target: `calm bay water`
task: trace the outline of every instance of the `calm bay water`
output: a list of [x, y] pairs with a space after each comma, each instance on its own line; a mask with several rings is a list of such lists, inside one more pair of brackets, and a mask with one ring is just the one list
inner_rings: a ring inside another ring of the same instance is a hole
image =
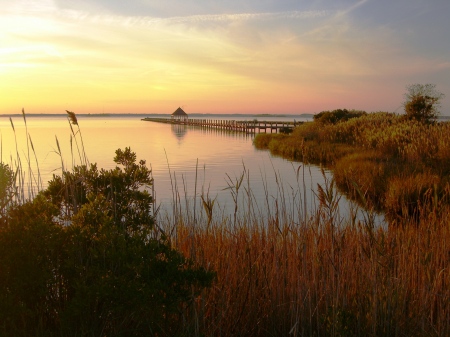
[[[78, 116], [78, 120], [87, 157], [91, 163], [97, 163], [98, 167], [108, 169], [115, 167], [113, 160], [115, 149], [129, 147], [137, 154], [137, 160], [145, 159], [153, 172], [156, 202], [161, 208], [160, 213], [170, 212], [175, 199], [179, 199], [181, 206], [190, 208], [195, 204], [197, 210], [201, 213], [200, 196], [208, 196], [212, 199], [216, 198], [216, 207], [224, 214], [230, 214], [234, 212], [233, 196], [229, 187], [235, 185], [243, 174], [244, 178], [238, 197], [239, 207], [246, 207], [249, 195], [259, 212], [274, 211], [282, 202], [295, 219], [301, 216], [299, 210], [311, 212], [318, 207], [315, 193], [318, 184], [324, 184], [324, 177], [318, 166], [308, 166], [271, 156], [269, 152], [256, 150], [252, 144], [253, 136], [241, 133], [142, 121], [138, 115], [97, 117]], [[27, 116], [28, 132], [34, 145], [41, 175], [45, 186], [52, 176], [61, 172], [61, 158], [57, 153], [56, 137], [59, 142], [65, 167], [69, 168], [80, 162], [75, 142], [70, 139], [71, 131], [66, 116], [40, 117]], [[26, 166], [27, 139], [23, 117], [13, 117], [15, 134], [8, 117], [0, 117], [0, 127], [2, 139], [2, 161], [8, 163], [16, 160], [16, 138], [18, 151], [22, 159], [22, 165]], [[273, 120], [300, 121], [300, 117], [254, 117], [260, 120]], [[347, 214], [352, 205], [343, 197], [340, 203], [341, 214]], [[251, 117], [229, 117], [223, 115], [203, 118], [219, 119], [252, 120]], [[32, 171], [37, 172], [32, 155]], [[330, 172], [326, 172], [326, 177], [331, 178]], [[78, 146], [82, 140], [77, 136]], [[190, 200], [188, 204], [183, 200]]]

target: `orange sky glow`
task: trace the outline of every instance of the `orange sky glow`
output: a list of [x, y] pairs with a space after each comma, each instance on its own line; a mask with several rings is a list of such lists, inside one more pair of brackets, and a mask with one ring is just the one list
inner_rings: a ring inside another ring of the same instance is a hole
[[[447, 0], [429, 2], [400, 0], [392, 2], [371, 0], [353, 1], [348, 0], [299, 2], [285, 0], [262, 2], [253, 1], [243, 2], [230, 1], [228, 5], [215, 1], [201, 8], [192, 1], [167, 1], [164, 5], [155, 1], [130, 2], [128, 7], [109, 1], [19, 0], [12, 2], [0, 0], [0, 114], [20, 113], [23, 106], [27, 113], [64, 113], [65, 109], [81, 113], [171, 113], [179, 106], [192, 113], [277, 113], [290, 114], [311, 113], [340, 108], [400, 112], [406, 85], [413, 83], [434, 83], [440, 92], [450, 95], [450, 25], [445, 14], [450, 12], [450, 6]], [[443, 114], [450, 114], [449, 99], [443, 101]]]

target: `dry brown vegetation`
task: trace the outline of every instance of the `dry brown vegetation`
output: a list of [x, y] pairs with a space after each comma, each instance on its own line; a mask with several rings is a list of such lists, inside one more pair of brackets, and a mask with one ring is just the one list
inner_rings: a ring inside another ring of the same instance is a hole
[[[203, 336], [450, 336], [450, 235], [449, 214], [445, 210], [447, 190], [441, 188], [446, 168], [440, 166], [448, 160], [447, 125], [427, 127], [428, 137], [420, 132], [422, 127], [414, 124], [402, 126], [395, 116], [379, 114], [352, 120], [336, 127], [309, 123], [296, 130], [293, 136], [257, 137], [275, 152], [284, 148], [294, 158], [306, 160], [318, 159], [335, 164], [336, 180], [350, 177], [361, 186], [355, 189], [368, 207], [369, 189], [385, 195], [387, 200], [401, 208], [407, 206], [404, 195], [393, 192], [407, 189], [429, 203], [415, 203], [425, 210], [411, 214], [408, 210], [402, 213], [402, 226], [384, 226], [375, 222], [373, 214], [368, 210], [361, 219], [351, 213], [345, 218], [339, 216], [339, 196], [334, 181], [326, 178], [324, 186], [317, 186], [318, 209], [306, 210], [298, 199], [288, 200], [297, 206], [295, 217], [288, 209], [285, 195], [275, 199], [260, 213], [254, 212], [252, 192], [243, 188], [246, 184], [244, 174], [234, 182], [230, 178], [230, 189], [235, 201], [235, 214], [225, 215], [208, 195], [194, 196], [194, 208], [190, 200], [181, 200], [178, 186], [174, 186], [173, 211], [170, 216], [158, 216], [153, 237], [162, 238], [196, 265], [217, 274], [211, 286], [196, 293], [196, 287], [188, 288], [188, 298], [168, 314], [161, 315], [157, 324], [146, 316], [145, 311], [165, 311], [164, 305], [137, 300], [143, 310], [131, 311], [126, 292], [118, 292], [115, 284], [110, 294], [121, 296], [120, 307], [129, 321], [139, 318], [147, 329], [145, 333], [129, 325], [135, 336]], [[30, 242], [43, 248], [50, 255], [43, 255], [36, 248], [34, 254], [15, 246], [22, 255], [32, 262], [35, 256], [41, 262], [60, 251], [32, 235], [36, 228], [36, 217], [28, 216], [27, 229]], [[92, 324], [103, 325], [106, 318], [111, 319], [119, 326], [124, 323], [110, 310], [102, 317], [88, 314], [83, 304], [73, 317], [81, 322], [86, 314]], [[12, 270], [25, 270], [18, 286], [30, 281], [26, 269], [31, 265], [38, 274], [42, 271], [37, 264], [25, 265], [22, 260], [11, 259]], [[370, 121], [381, 131], [391, 126], [400, 128], [397, 133], [389, 135], [380, 134], [374, 138], [363, 125], [365, 121]], [[127, 259], [130, 274], [118, 273], [126, 290], [130, 287], [130, 280], [140, 281], [139, 273]], [[402, 172], [409, 180], [399, 175], [392, 177], [389, 173], [398, 171], [407, 158], [414, 158], [418, 168]], [[27, 335], [22, 323], [7, 331], [8, 322], [0, 320], [3, 335]], [[405, 148], [398, 140], [411, 138], [404, 135], [414, 130], [421, 141]], [[100, 220], [107, 216], [103, 209], [93, 204], [89, 211], [97, 215], [99, 229], [106, 226]], [[12, 186], [23, 190], [25, 184], [1, 165], [5, 179], [16, 179]], [[53, 330], [34, 334], [44, 336], [77, 335], [76, 330], [66, 331]], [[10, 210], [13, 190], [4, 189], [2, 210]], [[7, 213], [1, 212], [2, 233], [10, 231]], [[28, 331], [40, 331], [42, 322], [27, 320]], [[387, 156], [379, 147], [398, 149], [396, 158]], [[157, 274], [153, 280], [159, 287], [175, 285], [183, 279], [167, 285]], [[436, 162], [439, 173], [419, 169]], [[134, 255], [144, 269], [151, 264], [140, 255]], [[120, 249], [110, 265], [127, 256]], [[79, 217], [80, 226], [93, 226], [89, 219]], [[421, 146], [436, 150], [431, 159]], [[106, 276], [118, 271], [114, 268], [105, 267]], [[105, 330], [97, 334], [91, 330], [86, 336], [105, 335]], [[380, 186], [379, 181], [389, 181], [389, 189]], [[97, 294], [90, 281], [85, 289]], [[91, 267], [82, 268], [83, 272], [99, 272]], [[24, 236], [24, 231], [14, 232], [21, 241]], [[42, 299], [48, 299], [50, 292], [44, 289]], [[168, 301], [171, 293], [158, 292]], [[299, 183], [300, 194], [308, 187]], [[103, 278], [95, 276], [91, 281], [102, 282]], [[188, 207], [183, 211], [179, 205], [184, 201]], [[50, 310], [46, 304], [37, 313]], [[339, 177], [351, 164], [352, 170]], [[105, 247], [112, 247], [106, 235]], [[88, 300], [89, 296], [81, 296], [80, 301]], [[9, 308], [4, 301], [0, 309]], [[421, 173], [406, 176], [409, 171]], [[356, 145], [361, 147], [362, 151], [355, 151]], [[61, 284], [70, 284], [65, 278]], [[370, 175], [357, 174], [369, 171]], [[439, 132], [434, 138], [431, 132]], [[98, 255], [100, 263], [105, 259]], [[86, 236], [87, 243], [93, 238]]]
[[172, 228], [172, 242], [176, 248], [200, 264], [217, 272], [217, 278], [212, 288], [204, 290], [201, 296], [196, 298], [194, 315], [200, 331], [206, 336], [444, 336], [450, 335], [450, 286], [449, 251], [450, 229], [447, 217], [438, 220], [433, 218], [419, 228], [415, 226], [394, 227], [386, 230], [374, 227], [369, 218], [361, 222], [335, 223], [326, 204], [322, 204], [320, 209], [304, 223], [295, 225], [273, 217], [267, 220], [255, 219], [251, 224], [242, 219], [234, 226], [223, 219], [216, 219], [209, 228], [180, 224]]
[[[376, 223], [373, 213], [367, 212], [359, 219], [351, 214], [347, 218], [339, 216], [338, 201], [340, 197], [333, 180], [327, 179], [324, 186], [318, 186], [317, 195], [320, 202], [318, 209], [307, 211], [306, 218], [298, 208], [300, 223], [286, 215], [285, 203], [274, 201], [276, 211], [258, 216], [244, 210], [236, 220], [231, 217], [216, 215], [210, 223], [206, 210], [196, 221], [189, 212], [160, 222], [175, 248], [206, 268], [216, 271], [217, 277], [212, 287], [203, 291], [189, 312], [204, 336], [446, 336], [450, 334], [450, 231], [448, 214], [429, 213], [419, 219], [421, 225], [417, 226], [417, 218], [404, 219], [404, 226], [391, 226], [387, 229]], [[237, 205], [247, 204], [248, 200]]]
[[291, 136], [281, 135], [258, 135], [255, 140], [255, 146], [261, 149], [269, 149], [273, 154], [296, 160], [325, 164], [332, 169], [338, 186], [355, 199], [362, 201], [364, 205], [384, 211], [392, 222], [400, 223], [414, 215], [417, 217], [420, 212], [437, 212], [444, 213], [448, 212], [450, 163], [450, 123], [425, 123], [389, 113], [374, 113], [333, 124], [316, 121], [304, 124], [296, 128]]

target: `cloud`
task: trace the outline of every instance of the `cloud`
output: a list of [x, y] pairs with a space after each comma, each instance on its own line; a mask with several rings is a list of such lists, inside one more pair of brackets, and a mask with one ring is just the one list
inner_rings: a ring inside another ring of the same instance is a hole
[[343, 10], [337, 12], [336, 17], [346, 16], [355, 10], [370, 1], [368, 0], [362, 0], [348, 7]]
[[[213, 22], [228, 22], [250, 20], [304, 19], [308, 19], [326, 16], [329, 12], [322, 10], [301, 11], [293, 9], [281, 11], [277, 10], [263, 11], [258, 11], [259, 1], [249, 4], [243, 4], [239, 1], [234, 4], [224, 5], [220, 2], [213, 2], [200, 5], [195, 2], [191, 3], [172, 1], [162, 6], [159, 1], [151, 1], [126, 3], [126, 7], [122, 1], [107, 0], [107, 2], [99, 0], [93, 1], [41, 0], [37, 1], [31, 0], [16, 0], [12, 3], [4, 0], [0, 0], [0, 4], [6, 12], [25, 15], [30, 14], [55, 14], [74, 19], [89, 19], [97, 21], [135, 23], [143, 24], [165, 23], [186, 23]], [[280, 1], [279, 8], [287, 7], [282, 5], [283, 1]], [[188, 11], [182, 10], [182, 8], [192, 8]], [[131, 12], [125, 9], [134, 8]], [[179, 15], [186, 12], [186, 15]]]
[[[290, 12], [267, 13], [253, 13], [231, 14], [209, 15], [196, 15], [183, 17], [183, 16], [167, 18], [165, 19], [158, 19], [156, 20], [171, 23], [186, 23], [209, 22], [231, 22], [235, 21], [258, 20], [265, 20], [292, 19], [309, 19], [321, 17], [328, 15], [327, 11], [288, 11]], [[151, 23], [154, 19], [150, 19], [147, 20]]]
[[303, 20], [321, 18], [331, 15], [329, 11], [295, 11], [264, 13], [249, 13], [227, 14], [211, 14], [183, 16], [163, 17], [141, 16], [126, 16], [110, 14], [91, 14], [87, 12], [68, 10], [63, 10], [59, 12], [60, 17], [76, 20], [89, 21], [97, 23], [114, 24], [118, 24], [128, 26], [148, 26], [161, 24], [166, 25], [179, 24], [194, 25], [208, 23], [227, 23], [251, 21], [263, 21], [288, 20]]
[[[173, 97], [214, 97], [227, 100], [232, 97], [243, 104], [253, 93], [257, 98], [270, 97], [274, 101], [298, 97], [298, 92], [313, 97], [312, 92], [339, 95], [347, 90], [349, 98], [355, 89], [367, 87], [369, 82], [384, 91], [384, 86], [399, 86], [403, 91], [405, 80], [418, 82], [428, 74], [440, 73], [440, 82], [432, 78], [427, 81], [448, 83], [448, 47], [444, 42], [447, 29], [440, 30], [434, 19], [426, 29], [409, 20], [397, 21], [417, 11], [410, 5], [406, 14], [399, 4], [366, 0], [315, 1], [307, 8], [298, 1], [289, 0], [257, 1], [228, 0], [233, 3], [212, 1], [193, 3], [189, 0], [184, 2], [143, 0], [127, 3], [116, 0], [44, 0], [40, 1], [18, 0], [11, 2], [0, 0], [3, 4], [0, 22], [0, 53], [3, 63], [0, 67], [8, 88], [14, 82], [19, 90], [24, 90], [23, 77], [41, 87], [44, 73], [47, 84], [53, 78], [56, 87], [63, 82], [69, 82], [84, 92], [92, 90], [97, 95], [106, 97], [123, 90], [127, 95], [147, 97], [154, 89], [158, 91], [155, 97], [169, 100]], [[26, 71], [20, 72], [20, 67], [27, 67]], [[129, 4], [132, 8], [121, 12]]]

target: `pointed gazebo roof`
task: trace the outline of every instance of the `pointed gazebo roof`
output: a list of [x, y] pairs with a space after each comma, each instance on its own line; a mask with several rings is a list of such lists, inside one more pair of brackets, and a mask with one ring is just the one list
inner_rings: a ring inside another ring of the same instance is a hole
[[172, 113], [172, 116], [187, 116], [186, 112], [182, 109], [181, 108], [180, 106], [176, 111]]

